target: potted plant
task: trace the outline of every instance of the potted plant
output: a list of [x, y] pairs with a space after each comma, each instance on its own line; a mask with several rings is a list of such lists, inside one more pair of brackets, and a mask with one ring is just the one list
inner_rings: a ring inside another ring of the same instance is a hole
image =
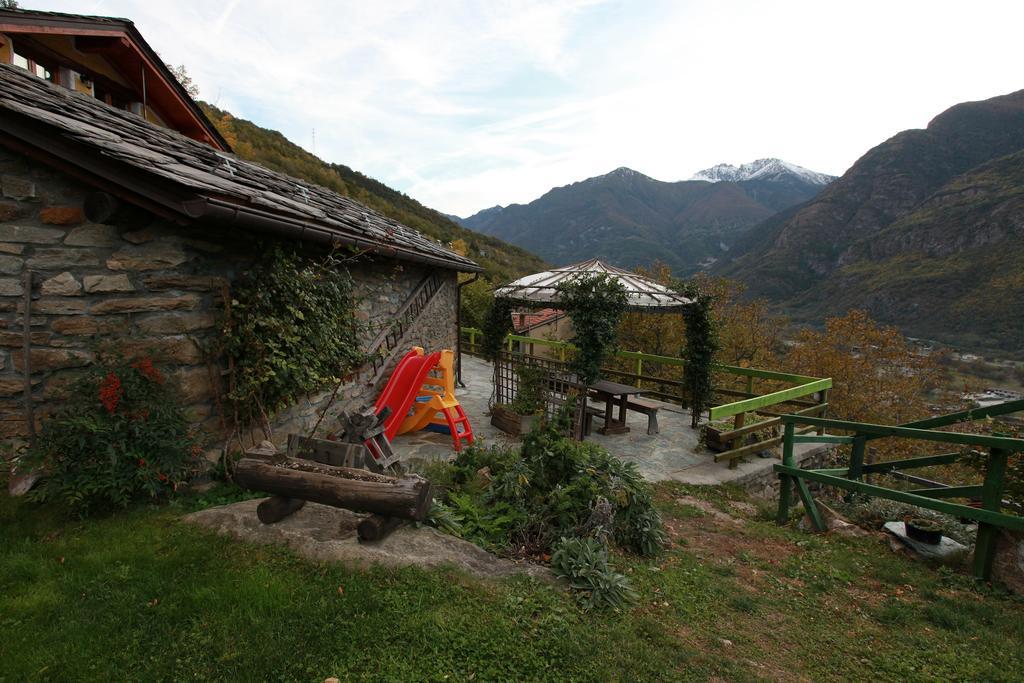
[[539, 418], [544, 414], [547, 403], [547, 371], [539, 366], [529, 364], [517, 365], [516, 372], [518, 380], [515, 395], [510, 405], [496, 404], [491, 410], [491, 424], [505, 432], [517, 436], [530, 432]]
[[702, 426], [701, 435], [701, 439], [706, 446], [711, 450], [715, 452], [722, 452], [729, 449], [729, 444], [721, 439], [721, 435], [734, 429], [733, 424], [733, 420], [730, 418], [709, 422]]
[[907, 518], [905, 522], [906, 533], [908, 537], [919, 542], [931, 545], [936, 545], [940, 543], [942, 538], [942, 527], [937, 521], [921, 518]]

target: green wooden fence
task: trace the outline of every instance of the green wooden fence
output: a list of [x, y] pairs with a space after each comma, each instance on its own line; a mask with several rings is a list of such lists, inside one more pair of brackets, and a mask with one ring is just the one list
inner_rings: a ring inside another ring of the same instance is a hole
[[[782, 524], [788, 521], [794, 487], [810, 519], [817, 529], [824, 530], [825, 525], [806, 484], [810, 481], [853, 492], [902, 502], [979, 522], [973, 571], [978, 578], [986, 580], [990, 577], [998, 527], [1024, 532], [1024, 517], [1001, 513], [1008, 456], [1024, 451], [1024, 438], [939, 431], [933, 428], [1024, 411], [1024, 399], [977, 409], [963, 411], [897, 426], [889, 426], [795, 415], [784, 415], [783, 462], [774, 466], [781, 480], [777, 522]], [[953, 463], [980, 449], [987, 452], [987, 464], [983, 484], [956, 486], [933, 486], [903, 491], [861, 481], [864, 475]], [[961, 447], [958, 451], [875, 463], [865, 463], [866, 442], [880, 438], [898, 438], [955, 445]], [[794, 446], [803, 443], [851, 445], [848, 467], [810, 470], [802, 469], [795, 463]], [[845, 435], [798, 434], [798, 425], [850, 433]], [[953, 502], [947, 499], [969, 499], [981, 506]]]
[[[733, 429], [719, 435], [720, 440], [731, 445], [729, 449], [715, 455], [715, 460], [734, 465], [738, 458], [776, 446], [782, 442], [781, 436], [745, 444], [754, 432], [762, 432], [781, 425], [779, 414], [797, 410], [802, 414], [823, 417], [827, 408], [828, 392], [832, 385], [832, 380], [776, 371], [717, 364], [715, 371], [724, 377], [728, 386], [716, 386], [716, 402], [709, 410], [709, 421], [715, 421], [733, 417]], [[637, 351], [618, 351], [615, 355], [628, 369], [605, 368], [607, 375], [636, 382], [645, 389], [645, 393], [661, 399], [686, 405], [687, 401], [682, 380], [683, 359]], [[574, 349], [571, 343], [509, 334], [503, 342], [511, 352], [518, 346], [527, 355], [535, 355], [537, 348], [548, 349], [551, 356], [565, 362]], [[484, 335], [478, 328], [462, 327], [463, 351], [477, 355]], [[751, 425], [744, 425], [744, 415], [756, 413], [771, 419]], [[652, 367], [664, 372], [652, 375]], [[765, 387], [771, 389], [763, 393], [755, 393]]]

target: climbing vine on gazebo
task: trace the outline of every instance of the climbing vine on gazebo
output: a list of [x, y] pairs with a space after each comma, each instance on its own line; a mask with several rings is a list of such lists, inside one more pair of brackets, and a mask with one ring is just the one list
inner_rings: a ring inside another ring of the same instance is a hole
[[569, 368], [578, 375], [581, 384], [588, 385], [600, 378], [602, 364], [616, 347], [618, 325], [627, 307], [628, 300], [624, 287], [618, 282], [605, 275], [596, 274], [579, 277], [559, 285], [560, 305], [572, 320], [574, 332], [572, 342], [577, 348], [569, 362]]
[[488, 312], [484, 321], [483, 338], [481, 352], [486, 359], [493, 362], [498, 358], [505, 338], [512, 328], [511, 316], [514, 306], [510, 299], [502, 297], [495, 297], [494, 301]]
[[711, 309], [711, 298], [694, 290], [688, 293], [695, 302], [682, 310], [686, 327], [685, 334], [686, 343], [681, 353], [684, 360], [684, 385], [690, 397], [691, 427], [696, 428], [699, 423], [700, 415], [704, 408], [711, 403], [713, 391], [713, 371], [715, 355], [719, 348], [718, 336]]

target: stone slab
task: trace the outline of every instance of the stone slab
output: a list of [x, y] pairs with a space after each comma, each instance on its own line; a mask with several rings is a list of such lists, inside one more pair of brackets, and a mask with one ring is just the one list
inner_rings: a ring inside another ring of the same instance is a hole
[[[643, 477], [649, 481], [676, 481], [688, 484], [707, 485], [736, 484], [759, 496], [774, 497], [768, 485], [778, 482], [772, 468], [778, 459], [747, 458], [734, 469], [729, 469], [727, 463], [714, 463], [714, 454], [700, 443], [699, 430], [691, 428], [689, 412], [676, 405], [661, 402], [659, 416], [660, 434], [650, 435], [646, 434], [647, 416], [627, 410], [627, 422], [631, 431], [625, 434], [603, 435], [594, 432], [585, 440], [598, 444], [620, 459], [635, 463]], [[467, 414], [478, 442], [482, 445], [498, 445], [515, 446], [520, 442], [490, 424], [488, 403], [492, 393], [493, 369], [491, 363], [467, 354], [463, 356], [463, 387], [456, 387], [456, 395]], [[396, 436], [392, 446], [403, 460], [441, 460], [455, 457], [452, 440], [447, 434], [426, 431]], [[801, 444], [794, 449], [797, 462], [801, 464], [820, 457], [829, 448], [812, 444]]]
[[960, 561], [969, 551], [968, 547], [944, 535], [938, 544], [932, 545], [915, 540], [907, 535], [905, 522], [899, 521], [892, 521], [886, 523], [883, 528], [906, 546], [922, 557], [942, 562], [951, 563]]
[[318, 561], [333, 560], [364, 568], [380, 565], [396, 567], [413, 566], [428, 568], [456, 567], [476, 576], [494, 578], [525, 574], [543, 580], [554, 580], [549, 569], [526, 563], [517, 563], [497, 557], [466, 541], [440, 532], [430, 527], [405, 524], [381, 541], [364, 543], [357, 539], [356, 527], [362, 516], [348, 510], [312, 503], [282, 521], [269, 525], [261, 524], [255, 511], [262, 499], [255, 499], [195, 512], [183, 517], [185, 521], [246, 542], [285, 545], [306, 558]]

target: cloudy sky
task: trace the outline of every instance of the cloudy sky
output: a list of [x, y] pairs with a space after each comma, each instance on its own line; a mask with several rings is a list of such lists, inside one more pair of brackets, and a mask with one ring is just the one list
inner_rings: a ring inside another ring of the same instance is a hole
[[903, 129], [922, 126], [950, 104], [1024, 89], [1020, 29], [1024, 24], [1024, 3], [1018, 0], [809, 2], [588, 0], [547, 1], [340, 0], [176, 0], [22, 0], [27, 8], [129, 17], [169, 63], [186, 65], [207, 101], [283, 134], [328, 161], [345, 163], [445, 212], [467, 215], [488, 206], [530, 201], [550, 188], [627, 166], [662, 180], [682, 180], [703, 167], [773, 156], [819, 171], [840, 175], [867, 149]]

